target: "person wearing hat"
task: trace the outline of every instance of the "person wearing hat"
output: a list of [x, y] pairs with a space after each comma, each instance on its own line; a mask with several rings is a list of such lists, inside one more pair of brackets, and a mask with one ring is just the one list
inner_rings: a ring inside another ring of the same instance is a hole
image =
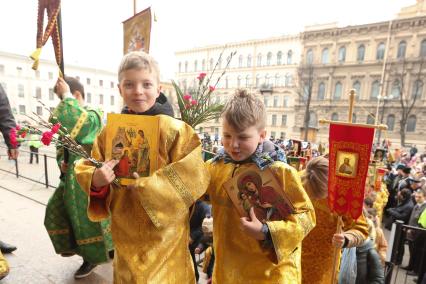
[[400, 191], [405, 188], [410, 188], [410, 182], [409, 177], [410, 179], [411, 168], [409, 167], [404, 167], [402, 170], [402, 177], [399, 182], [398, 185], [398, 191]]

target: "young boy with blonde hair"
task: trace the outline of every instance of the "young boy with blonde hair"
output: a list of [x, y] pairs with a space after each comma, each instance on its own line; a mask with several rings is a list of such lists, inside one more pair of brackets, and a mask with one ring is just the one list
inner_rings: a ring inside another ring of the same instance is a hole
[[[112, 183], [115, 179], [114, 168], [118, 161], [113, 160], [105, 161], [101, 168], [95, 168], [88, 160], [80, 160], [76, 167], [76, 175], [79, 183], [89, 196], [88, 217], [96, 222], [111, 215], [113, 240], [115, 244], [114, 283], [195, 283], [193, 263], [188, 249], [189, 237], [189, 208], [205, 191], [209, 182], [209, 175], [204, 165], [201, 155], [201, 146], [198, 136], [190, 126], [165, 114], [169, 114], [171, 109], [159, 87], [159, 67], [152, 57], [142, 52], [131, 52], [122, 59], [119, 70], [119, 90], [126, 106], [122, 113], [159, 116], [159, 132], [158, 169], [148, 177], [137, 178], [134, 185], [126, 187]], [[101, 161], [105, 160], [106, 133], [104, 129], [96, 139], [92, 152], [92, 157]]]
[[[295, 169], [288, 165], [273, 158], [276, 153], [263, 151], [263, 145], [266, 135], [265, 127], [266, 115], [264, 104], [257, 98], [245, 91], [240, 90], [227, 102], [222, 115], [223, 134], [222, 139], [224, 150], [207, 163], [211, 176], [211, 181], [208, 191], [212, 205], [214, 225], [213, 233], [214, 251], [216, 256], [213, 275], [213, 283], [300, 283], [301, 279], [301, 243], [303, 239], [315, 225], [315, 219], [314, 210], [310, 201], [302, 186], [301, 181]], [[269, 167], [282, 186], [282, 193], [286, 195], [294, 207], [294, 212], [283, 220], [275, 221], [267, 221], [264, 225], [255, 217], [253, 206], [250, 210], [250, 217], [240, 217], [237, 212], [223, 185], [237, 174], [253, 164], [257, 165], [260, 170]]]

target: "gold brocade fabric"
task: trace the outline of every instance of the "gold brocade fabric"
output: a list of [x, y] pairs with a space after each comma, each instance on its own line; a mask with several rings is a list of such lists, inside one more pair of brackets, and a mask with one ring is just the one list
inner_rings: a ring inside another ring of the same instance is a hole
[[9, 272], [9, 268], [7, 260], [5, 258], [1, 252], [0, 250], [0, 279], [1, 279], [6, 276]]
[[389, 194], [387, 189], [386, 184], [382, 183], [381, 188], [382, 189], [378, 192], [377, 193], [375, 202], [374, 200], [373, 208], [375, 208], [376, 209], [378, 218], [381, 223], [383, 216], [383, 212], [386, 205], [388, 201]]
[[[136, 182], [136, 187], [133, 191], [124, 187], [111, 186], [109, 195], [106, 200], [91, 197], [88, 210], [89, 218], [95, 221], [105, 218], [111, 213], [112, 225], [112, 234], [115, 245], [114, 272], [114, 283], [195, 283], [193, 264], [188, 250], [189, 238], [189, 208], [195, 200], [201, 196], [206, 190], [210, 180], [209, 174], [205, 167], [202, 159], [199, 139], [191, 127], [182, 122], [166, 116], [160, 115], [160, 147], [158, 155], [159, 169], [149, 177], [139, 178]], [[77, 179], [83, 189], [89, 194], [94, 168], [86, 161], [80, 160], [75, 168]], [[97, 138], [92, 151], [92, 157], [98, 160], [102, 160], [105, 147], [105, 130]]]
[[232, 163], [224, 164], [223, 160], [211, 164], [207, 163], [211, 176], [211, 181], [208, 192], [211, 200], [214, 224], [213, 235], [215, 258], [213, 277], [213, 283], [221, 284], [226, 283], [238, 284], [242, 283], [246, 284], [251, 283], [255, 284], [269, 283], [300, 283], [301, 279], [300, 261], [301, 257], [301, 243], [303, 239], [315, 225], [315, 216], [313, 207], [302, 186], [301, 181], [295, 169], [281, 162], [275, 162], [271, 167], [272, 171], [282, 185], [283, 192], [287, 195], [295, 208], [295, 213], [288, 216], [286, 220], [267, 222], [273, 241], [273, 248], [263, 249], [260, 242], [249, 236], [240, 229], [240, 218], [233, 204], [222, 185], [240, 170], [251, 165], [251, 163], [241, 165], [238, 169], [238, 165]]
[[[337, 215], [333, 215], [329, 210], [327, 198], [319, 200], [312, 200], [315, 210], [317, 225], [303, 241], [302, 252], [302, 283], [311, 284], [311, 283], [320, 284], [324, 283], [331, 284], [333, 267], [333, 255], [334, 247], [332, 244], [332, 236], [336, 233], [337, 219]], [[347, 234], [351, 241], [348, 247], [359, 245], [368, 237], [368, 226], [364, 217], [361, 215], [355, 222], [352, 218], [343, 217], [343, 231]], [[339, 257], [340, 260], [340, 252]]]

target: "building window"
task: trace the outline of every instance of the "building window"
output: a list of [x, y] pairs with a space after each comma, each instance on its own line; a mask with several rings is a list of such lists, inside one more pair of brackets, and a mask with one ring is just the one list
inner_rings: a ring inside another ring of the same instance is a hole
[[270, 81], [269, 83], [270, 79], [269, 81], [270, 77], [268, 73], [265, 75], [265, 82], [264, 80], [265, 85], [269, 86], [269, 85]]
[[184, 66], [184, 72], [188, 72], [188, 63], [189, 62], [185, 61]]
[[379, 95], [379, 92], [380, 84], [378, 80], [377, 80], [372, 83], [370, 99], [377, 99]]
[[358, 46], [357, 53], [357, 61], [359, 62], [363, 62], [365, 57], [365, 46], [362, 44]]
[[310, 93], [309, 86], [308, 84], [304, 84], [303, 87], [303, 98], [306, 102]]
[[99, 86], [102, 87], [103, 87], [103, 80], [99, 80]]
[[5, 71], [5, 66], [1, 64], [0, 67], [0, 74], [2, 74], [3, 75]]
[[205, 71], [206, 69], [206, 63], [204, 58], [202, 61], [202, 71]]
[[86, 99], [87, 103], [91, 103], [92, 99], [91, 96], [92, 98], [91, 93], [87, 93], [86, 95]]
[[261, 66], [262, 64], [262, 54], [259, 53], [257, 57], [257, 66]]
[[267, 63], [266, 61], [267, 66], [270, 66], [271, 64], [272, 57], [272, 53], [270, 52], [268, 52], [267, 57]]
[[246, 78], [246, 88], [249, 88], [251, 85], [251, 79], [249, 75], [247, 75]]
[[334, 112], [336, 113], [332, 113], [331, 120], [334, 121], [338, 121], [338, 113]]
[[41, 87], [36, 87], [36, 98], [38, 99], [42, 99], [42, 96]]
[[341, 63], [345, 62], [346, 56], [346, 47], [343, 46], [339, 48], [338, 57], [338, 62]]
[[241, 86], [241, 76], [238, 76], [237, 79], [237, 87], [240, 88]]
[[335, 100], [340, 100], [342, 95], [342, 84], [339, 82], [337, 82], [335, 86], [335, 88], [333, 98]]
[[239, 58], [238, 63], [238, 67], [241, 68], [242, 68], [243, 64], [243, 55], [240, 55]]
[[282, 53], [280, 50], [277, 54], [277, 65], [281, 65], [282, 63]]
[[247, 67], [251, 67], [252, 62], [252, 58], [251, 55], [248, 55], [247, 58]]
[[264, 97], [264, 103], [265, 107], [268, 107], [268, 97]]
[[292, 75], [288, 73], [287, 73], [285, 77], [285, 86], [287, 87], [292, 85]]
[[322, 82], [321, 82], [318, 87], [318, 91], [317, 98], [319, 100], [324, 100], [325, 96], [325, 84]]
[[395, 115], [391, 114], [387, 116], [386, 124], [388, 128], [388, 131], [392, 131], [394, 130], [395, 120]]
[[91, 84], [91, 79], [90, 78], [86, 78], [86, 84], [89, 85]]
[[385, 49], [385, 45], [383, 42], [381, 44], [380, 42], [377, 48], [376, 55], [376, 60], [382, 60], [384, 59]]
[[275, 114], [273, 114], [272, 117], [272, 126], [276, 126], [277, 115]]
[[41, 106], [37, 106], [36, 109], [36, 113], [41, 116], [43, 115], [43, 111]]
[[289, 50], [287, 54], [287, 62], [288, 66], [290, 64], [292, 64], [292, 57], [293, 53], [292, 50]]
[[275, 76], [275, 86], [279, 87], [280, 85], [281, 87], [280, 75], [277, 73]]
[[110, 88], [114, 88], [114, 82], [111, 81], [110, 84]]
[[359, 81], [355, 81], [353, 84], [353, 87], [351, 88], [355, 89], [355, 93], [356, 97], [354, 98], [358, 99], [361, 98], [361, 93], [360, 95], [361, 87], [361, 83]]
[[210, 70], [213, 70], [214, 65], [214, 61], [212, 57], [210, 60]]
[[283, 140], [285, 139], [286, 133], [284, 132], [280, 132], [280, 139]]
[[312, 49], [310, 49], [307, 51], [306, 58], [306, 63], [309, 64], [313, 64], [313, 53]]
[[287, 96], [285, 96], [283, 100], [283, 105], [284, 107], [288, 107], [289, 103], [289, 97]]
[[22, 84], [18, 84], [18, 97], [24, 98], [22, 97], [26, 96], [24, 94], [24, 85]]
[[19, 110], [19, 114], [26, 114], [26, 110], [25, 105], [20, 105], [18, 106]]
[[406, 41], [401, 41], [398, 46], [397, 59], [401, 59], [405, 58], [406, 48]]
[[103, 94], [100, 94], [99, 97], [99, 104], [103, 105], [104, 101], [104, 99]]
[[[421, 42], [420, 53], [420, 57], [426, 57], [426, 39], [425, 39]], [[1, 67], [0, 69], [1, 71]]]
[[286, 126], [287, 124], [287, 115], [282, 115], [281, 124], [281, 126]]
[[256, 88], [259, 88], [260, 82], [260, 74], [258, 74], [257, 73], [256, 78], [255, 84]]
[[273, 107], [278, 107], [278, 98], [279, 97], [275, 96], [273, 98]]
[[315, 112], [311, 111], [309, 113], [309, 118], [308, 127], [317, 127], [318, 122], [317, 120], [317, 116]]
[[373, 125], [375, 123], [375, 119], [374, 119], [373, 115], [369, 114], [367, 116], [367, 124]]
[[48, 72], [48, 77], [49, 79], [53, 79], [53, 72]]
[[196, 59], [194, 62], [194, 72], [197, 72], [198, 70], [198, 62]]
[[54, 95], [53, 88], [49, 88], [49, 100], [52, 101], [54, 100]]
[[407, 124], [406, 129], [407, 132], [415, 132], [416, 126], [416, 116], [414, 115], [410, 115], [407, 120]]
[[353, 113], [352, 116], [352, 123], [356, 123], [356, 121], [357, 117], [355, 113]]
[[323, 64], [327, 64], [328, 62], [328, 52], [329, 54], [328, 50], [329, 52], [328, 48], [324, 48], [322, 52], [321, 63]]
[[393, 99], [398, 99], [400, 97], [401, 91], [400, 82], [399, 80], [395, 80], [392, 85], [392, 87], [390, 97]]
[[423, 90], [423, 81], [421, 80], [417, 80], [413, 83], [412, 94], [412, 98], [419, 99], [421, 98]]
[[115, 103], [115, 98], [112, 94], [112, 96], [110, 96], [110, 104], [112, 107]]

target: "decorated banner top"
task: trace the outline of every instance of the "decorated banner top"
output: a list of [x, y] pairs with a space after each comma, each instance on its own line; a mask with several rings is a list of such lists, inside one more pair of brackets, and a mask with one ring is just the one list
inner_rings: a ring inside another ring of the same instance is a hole
[[348, 125], [336, 124], [330, 123], [329, 140], [329, 189], [328, 200], [331, 211], [341, 215], [345, 215], [357, 219], [362, 213], [365, 186], [375, 128], [362, 126], [354, 124]]
[[126, 54], [132, 51], [143, 51], [149, 53], [150, 42], [151, 26], [151, 9], [147, 8], [128, 19], [123, 22], [123, 30], [124, 38], [123, 53]]

